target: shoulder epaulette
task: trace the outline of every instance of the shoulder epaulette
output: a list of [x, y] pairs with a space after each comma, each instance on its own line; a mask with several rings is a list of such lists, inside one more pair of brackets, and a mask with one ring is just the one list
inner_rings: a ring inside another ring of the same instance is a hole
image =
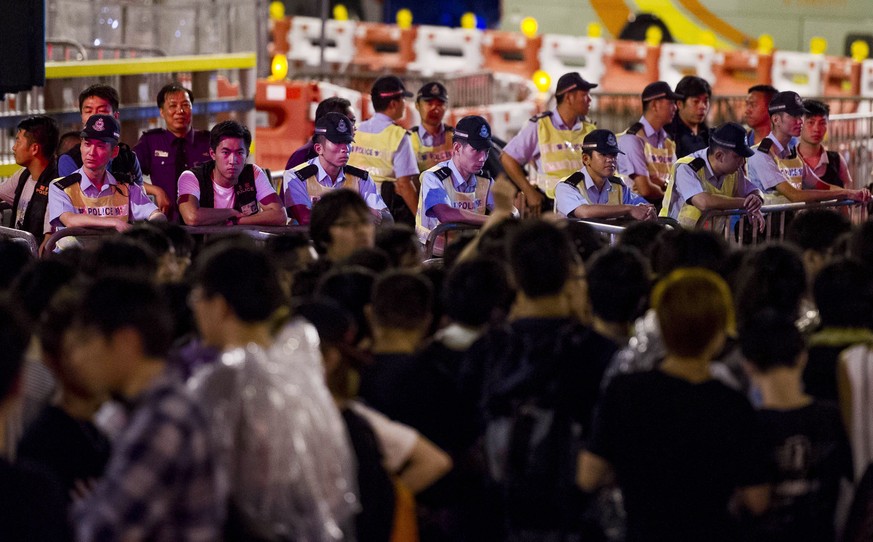
[[449, 133], [454, 133], [455, 130], [454, 127], [447, 125], [445, 127], [445, 131]]
[[787, 159], [793, 159], [797, 157], [797, 151], [798, 153], [796, 146], [794, 147], [789, 147], [789, 153], [787, 157]]
[[[347, 173], [360, 179], [365, 180], [369, 178], [369, 172], [363, 169], [354, 166], [346, 165], [343, 169], [345, 173]], [[315, 167], [313, 163], [312, 167]]]
[[417, 132], [419, 128], [417, 125], [415, 126], [413, 126], [408, 129], [407, 132], [410, 136]]
[[620, 177], [616, 176], [610, 176], [606, 178], [606, 180], [614, 184], [616, 184], [624, 186], [624, 183]]
[[143, 135], [147, 135], [158, 134], [162, 133], [165, 130], [161, 128], [155, 128], [143, 131]]
[[705, 165], [705, 160], [700, 157], [696, 157], [688, 164], [695, 172], [699, 172]]
[[630, 126], [627, 130], [627, 134], [637, 135], [638, 132], [644, 127], [642, 123], [640, 122], [636, 122]]
[[302, 168], [294, 170], [296, 176], [301, 180], [305, 180], [317, 174], [318, 168], [315, 164], [310, 164]]
[[483, 168], [474, 174], [477, 177], [485, 180], [492, 181], [493, 179], [491, 175]]
[[552, 111], [550, 109], [549, 111], [545, 111], [534, 116], [530, 118], [530, 122], [537, 122], [539, 119], [551, 116], [552, 115]]
[[65, 177], [61, 178], [54, 181], [62, 191], [66, 189], [81, 181], [82, 177], [80, 173], [75, 173]]
[[581, 171], [577, 171], [572, 174], [562, 181], [575, 187], [577, 187], [579, 183], [584, 180], [584, 175]]
[[765, 153], [769, 153], [772, 147], [773, 141], [768, 138], [764, 138], [758, 146], [757, 151]]
[[435, 176], [441, 181], [451, 176], [451, 169], [447, 166], [446, 166], [439, 169], [434, 172]]

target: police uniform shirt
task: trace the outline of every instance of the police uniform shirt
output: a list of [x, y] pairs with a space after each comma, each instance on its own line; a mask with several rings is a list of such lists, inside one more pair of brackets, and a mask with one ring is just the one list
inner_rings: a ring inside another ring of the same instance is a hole
[[182, 139], [187, 165], [183, 170], [209, 160], [209, 131], [190, 129], [184, 138], [177, 138], [171, 131], [164, 129], [145, 131], [133, 149], [140, 163], [143, 175], [149, 175], [153, 184], [163, 189], [171, 201], [176, 201], [178, 175], [182, 172], [176, 173], [176, 157], [179, 147], [175, 140]]
[[[772, 192], [778, 184], [786, 180], [771, 153], [783, 159], [791, 155], [791, 143], [785, 148], [773, 137], [772, 133], [764, 138], [772, 141], [772, 147], [770, 152], [766, 153], [756, 150], [755, 154], [747, 160], [748, 173], [750, 181], [759, 189], [765, 192]], [[802, 173], [802, 184], [805, 189], [815, 189], [819, 187], [820, 180], [803, 160]]]
[[[697, 172], [688, 164], [677, 164], [675, 171], [675, 184], [673, 188], [673, 195], [669, 207], [669, 217], [678, 219], [680, 211], [685, 203], [691, 205], [690, 199], [698, 194], [706, 192], [701, 185]], [[756, 192], [760, 193], [757, 187], [746, 176], [743, 167], [737, 173], [734, 197], [744, 197]], [[705, 161], [706, 181], [719, 190], [725, 179], [729, 174], [718, 178], [713, 172], [707, 156], [707, 147], [691, 154], [691, 158], [701, 158]]]
[[[12, 227], [16, 229], [22, 229], [26, 212], [31, 199], [38, 179], [29, 176], [22, 191], [20, 198], [16, 216], [12, 217]], [[0, 200], [10, 205], [14, 205], [15, 192], [22, 174], [28, 169], [22, 168], [1, 184], [0, 182]], [[48, 211], [44, 216], [44, 221], [43, 232], [48, 234], [51, 230]]]
[[[421, 200], [424, 205], [424, 209], [422, 221], [422, 226], [430, 230], [436, 227], [440, 222], [433, 213], [433, 207], [439, 204], [444, 204], [455, 207], [443, 185], [443, 181], [438, 178], [434, 172], [430, 171], [421, 174]], [[487, 182], [473, 173], [468, 179], [464, 179], [451, 160], [439, 163], [431, 169], [435, 171], [443, 167], [448, 167], [451, 171], [451, 181], [456, 191], [463, 193], [474, 193], [478, 182]], [[492, 210], [494, 205], [492, 191], [489, 191], [485, 205], [487, 210]], [[463, 209], [473, 213], [475, 209]]]
[[643, 133], [638, 137], [618, 137], [618, 147], [625, 154], [619, 154], [617, 160], [618, 173], [624, 176], [634, 175], [645, 176], [650, 176], [645, 157], [645, 146], [640, 137], [644, 138], [651, 145], [656, 148], [664, 148], [665, 142], [669, 137], [666, 131], [662, 128], [657, 132], [645, 118], [641, 117], [639, 121], [643, 126]]
[[[611, 181], [605, 179], [602, 189], [598, 188], [588, 173], [586, 168], [584, 167], [580, 170], [584, 177], [584, 184], [588, 194], [591, 199], [591, 203], [583, 197], [579, 189], [565, 182], [558, 183], [556, 187], [556, 210], [562, 216], [573, 217], [573, 211], [581, 205], [597, 204], [602, 205], [609, 204], [609, 196], [612, 191], [618, 189]], [[648, 204], [646, 200], [628, 189], [623, 189], [621, 205], [633, 205]]]
[[[508, 142], [503, 151], [519, 163], [523, 165], [529, 162], [534, 161], [538, 171], [541, 171], [539, 144], [538, 137], [538, 126], [539, 120], [535, 122], [527, 122], [519, 133]], [[558, 112], [557, 107], [551, 109], [551, 115], [547, 118], [557, 130], [572, 130], [577, 131], [583, 129], [583, 119], [578, 118], [573, 126], [567, 126]]]
[[[402, 139], [392, 158], [395, 178], [410, 176], [417, 176], [419, 173], [417, 161], [408, 135], [405, 135]], [[368, 133], [379, 133], [389, 126], [396, 123], [389, 117], [383, 113], [377, 112], [369, 119], [360, 123], [356, 131]]]
[[[49, 188], [49, 196], [47, 212], [51, 226], [58, 228], [64, 227], [59, 217], [65, 212], [80, 213], [73, 205], [69, 195], [60, 188], [57, 182], [52, 182]], [[142, 185], [129, 184], [129, 216], [132, 221], [146, 220], [159, 209], [148, 197]], [[118, 183], [109, 171], [105, 171], [104, 183], [99, 190], [85, 173], [84, 168], [80, 168], [73, 173], [81, 175], [80, 188], [86, 197], [95, 198], [111, 195]]]
[[419, 125], [417, 128], [417, 133], [423, 145], [427, 147], [435, 147], [443, 145], [446, 140], [446, 129], [445, 124], [440, 124], [440, 128], [438, 133], [434, 135], [427, 131], [423, 125]]
[[[253, 165], [257, 201], [261, 202], [270, 195], [278, 196], [270, 181], [263, 170], [256, 165]], [[214, 208], [219, 209], [232, 209], [235, 201], [235, 191], [234, 186], [226, 187], [220, 186], [213, 181], [212, 183], [214, 191]], [[196, 177], [192, 171], [188, 170], [180, 175], [178, 183], [178, 197], [185, 195], [190, 195], [200, 200], [200, 186]]]
[[[311, 198], [306, 189], [306, 183], [297, 176], [293, 170], [286, 170], [284, 174], [285, 187], [284, 194], [284, 206], [289, 207], [302, 204], [311, 209], [312, 205]], [[358, 180], [358, 192], [371, 209], [380, 210], [387, 209], [386, 205], [376, 190], [375, 184], [369, 177], [365, 180]], [[321, 185], [335, 190], [343, 187], [345, 180], [345, 173], [341, 168], [335, 183], [320, 165], [320, 161], [317, 157], [308, 161], [308, 164], [317, 166], [316, 181]]]

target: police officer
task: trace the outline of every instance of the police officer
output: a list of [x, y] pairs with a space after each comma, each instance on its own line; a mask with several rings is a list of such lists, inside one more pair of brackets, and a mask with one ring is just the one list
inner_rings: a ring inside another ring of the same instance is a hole
[[439, 224], [446, 222], [459, 222], [480, 225], [486, 221], [485, 210], [493, 208], [492, 188], [494, 181], [483, 173], [482, 169], [488, 157], [491, 146], [491, 128], [482, 116], [466, 116], [459, 120], [455, 128], [452, 146], [452, 158], [439, 163], [421, 174], [421, 192], [416, 219], [416, 232], [421, 242], [425, 243], [431, 230]]
[[339, 113], [331, 112], [316, 120], [313, 147], [316, 157], [284, 173], [284, 205], [289, 208], [289, 215], [301, 224], [309, 224], [310, 212], [313, 203], [332, 190], [344, 188], [358, 192], [364, 199], [379, 223], [385, 218], [391, 220], [387, 207], [376, 190], [375, 184], [366, 171], [347, 164], [352, 141], [354, 137], [354, 130], [351, 120]]
[[150, 176], [156, 194], [156, 201], [171, 221], [177, 221], [177, 211], [176, 206], [178, 177], [186, 170], [202, 162], [209, 160], [209, 131], [193, 129], [193, 116], [192, 112], [193, 92], [178, 83], [174, 82], [162, 87], [157, 95], [157, 105], [167, 128], [157, 128], [143, 132], [133, 150], [136, 154], [144, 174]]
[[417, 190], [413, 181], [419, 172], [412, 146], [407, 131], [395, 122], [403, 118], [405, 111], [404, 98], [412, 98], [412, 94], [406, 90], [401, 80], [395, 76], [383, 76], [376, 80], [371, 89], [371, 97], [375, 115], [359, 125], [348, 163], [353, 166], [367, 171], [380, 190], [381, 195], [395, 221], [414, 225], [418, 196]]
[[424, 84], [418, 91], [416, 98], [416, 107], [421, 119], [421, 124], [410, 129], [409, 131], [419, 170], [423, 172], [439, 162], [447, 160], [452, 157], [452, 136], [453, 128], [443, 123], [447, 108], [448, 96], [446, 88], [440, 82], [433, 81]]
[[710, 145], [676, 161], [672, 178], [665, 195], [665, 204], [659, 213], [677, 220], [685, 227], [694, 228], [703, 210], [745, 209], [751, 221], [762, 228], [763, 218], [760, 211], [763, 201], [763, 195], [747, 178], [744, 172], [745, 160], [753, 155], [754, 151], [748, 147], [744, 129], [737, 123], [729, 122], [718, 127], [710, 133]]
[[871, 195], [867, 189], [857, 190], [846, 189], [825, 183], [814, 173], [798, 154], [796, 148], [790, 145], [791, 139], [800, 136], [804, 114], [808, 113], [800, 96], [793, 91], [784, 91], [775, 95], [768, 106], [772, 131], [755, 147], [756, 151], [749, 159], [748, 170], [751, 182], [763, 191], [768, 202], [804, 202], [843, 198], [859, 201], [867, 201]]
[[618, 135], [618, 146], [623, 152], [618, 161], [618, 170], [629, 187], [653, 204], [659, 205], [664, 195], [672, 165], [676, 161], [675, 144], [669, 137], [664, 127], [671, 122], [677, 109], [676, 102], [681, 96], [673, 92], [668, 83], [659, 80], [646, 86], [641, 95], [643, 116], [626, 130]]
[[[351, 122], [353, 127], [357, 120], [351, 106], [350, 101], [344, 98], [333, 96], [325, 99], [320, 102], [316, 108], [314, 121], [316, 122], [325, 115], [331, 112], [340, 113], [347, 117]], [[285, 170], [289, 170], [318, 156], [314, 150], [312, 137], [306, 143], [294, 151], [286, 162]]]
[[544, 196], [526, 179], [522, 166], [533, 161], [537, 170], [532, 176], [537, 187], [553, 197], [555, 185], [563, 178], [582, 168], [581, 146], [585, 135], [595, 129], [595, 125], [587, 120], [591, 102], [590, 90], [599, 85], [585, 81], [577, 72], [571, 72], [559, 77], [555, 94], [556, 108], [531, 118], [529, 123], [506, 145], [500, 158], [501, 164], [512, 181], [524, 193], [529, 211], [535, 214], [539, 214]]
[[615, 135], [610, 130], [598, 129], [586, 134], [582, 146], [583, 167], [560, 182], [556, 188], [556, 209], [559, 214], [572, 218], [608, 218], [627, 217], [639, 220], [655, 219], [656, 214], [653, 206], [627, 188], [618, 177], [615, 177], [617, 157], [621, 152], [618, 147]]
[[130, 228], [130, 222], [136, 220], [152, 220], [163, 221], [167, 219], [147, 196], [142, 186], [116, 179], [107, 169], [108, 163], [119, 154], [120, 126], [113, 115], [95, 114], [89, 116], [81, 133], [80, 155], [83, 159], [83, 165], [70, 175], [56, 180], [49, 187], [48, 213], [51, 225], [55, 227], [94, 227], [113, 228], [120, 232]]

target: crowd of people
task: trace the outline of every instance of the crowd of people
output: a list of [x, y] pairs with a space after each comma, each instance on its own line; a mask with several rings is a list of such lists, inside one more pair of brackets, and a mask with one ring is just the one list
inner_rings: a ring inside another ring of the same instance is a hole
[[[94, 242], [72, 241], [35, 257], [20, 242], [0, 241], [0, 540], [595, 541], [726, 540], [859, 541], [873, 538], [873, 421], [869, 417], [873, 334], [873, 225], [854, 225], [836, 210], [807, 210], [786, 221], [785, 241], [730, 248], [722, 237], [692, 227], [707, 209], [743, 209], [758, 226], [765, 201], [869, 200], [867, 189], [855, 189], [843, 156], [824, 149], [828, 107], [770, 87], [750, 88], [746, 129], [736, 123], [705, 126], [711, 89], [701, 78], [685, 78], [674, 90], [662, 81], [645, 87], [640, 120], [620, 133], [596, 127], [587, 117], [594, 85], [572, 72], [558, 80], [555, 108], [536, 116], [501, 152], [486, 119], [475, 115], [444, 125], [448, 94], [441, 82], [428, 82], [413, 96], [395, 76], [381, 77], [373, 86], [374, 117], [357, 125], [348, 101], [332, 97], [318, 105], [312, 140], [291, 155], [279, 187], [249, 157], [250, 131], [235, 121], [220, 122], [207, 132], [192, 129], [192, 92], [172, 82], [156, 98], [166, 128], [146, 131], [132, 149], [120, 142], [118, 93], [103, 84], [87, 88], [79, 98], [83, 129], [61, 138], [51, 117], [33, 117], [20, 123], [13, 152], [22, 170], [0, 187], [0, 198], [13, 206], [12, 224], [44, 242], [59, 228], [83, 226], [108, 230]], [[439, 223], [463, 222], [478, 227], [442, 241], [437, 259], [424, 259], [422, 244]], [[616, 245], [610, 245], [591, 225], [565, 218], [628, 218]], [[264, 237], [236, 225], [282, 226], [290, 223], [309, 227]], [[407, 131], [396, 124], [414, 96], [422, 124]], [[227, 225], [223, 234], [193, 237], [185, 226]], [[672, 227], [654, 220], [659, 213], [680, 223]]]

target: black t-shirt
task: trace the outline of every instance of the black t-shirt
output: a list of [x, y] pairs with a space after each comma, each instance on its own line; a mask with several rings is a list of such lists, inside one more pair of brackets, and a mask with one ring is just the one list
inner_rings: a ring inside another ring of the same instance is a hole
[[372, 363], [361, 370], [360, 375], [359, 397], [365, 400], [368, 405], [394, 420], [401, 420], [406, 411], [417, 401], [415, 390], [411, 387], [410, 382], [417, 380], [411, 354], [373, 354]]
[[697, 134], [692, 133], [691, 129], [682, 121], [678, 113], [674, 117], [671, 123], [668, 123], [664, 128], [670, 137], [676, 143], [676, 157], [681, 158], [701, 149], [705, 148], [709, 146], [709, 128], [704, 124], [699, 125]]
[[728, 503], [735, 489], [767, 483], [766, 456], [754, 411], [744, 396], [715, 380], [696, 384], [655, 371], [617, 376], [608, 387], [594, 417], [592, 434], [587, 447], [591, 452], [609, 461], [613, 467], [624, 495], [628, 524], [628, 541], [709, 541], [737, 539], [736, 525], [728, 513]]
[[757, 520], [752, 528], [751, 540], [797, 542], [825, 542], [834, 540], [834, 514], [839, 491], [840, 478], [852, 479], [852, 459], [849, 445], [837, 404], [816, 401], [805, 407], [792, 410], [760, 410], [758, 416], [769, 452], [772, 483], [770, 508], [766, 514]]
[[23, 541], [27, 540], [50, 542], [72, 540], [72, 533], [66, 519], [67, 506], [64, 497], [63, 491], [58, 482], [38, 466], [25, 463], [13, 465], [0, 458], [0, 541]]
[[74, 419], [61, 409], [55, 406], [47, 406], [26, 430], [18, 446], [17, 457], [42, 465], [54, 475], [67, 491], [73, 488], [76, 480], [98, 479], [102, 476], [110, 455], [110, 442], [92, 422]]
[[808, 351], [808, 360], [803, 373], [803, 382], [806, 393], [820, 400], [829, 401], [838, 401], [837, 373], [838, 361], [840, 353], [851, 346], [851, 343], [828, 346], [811, 346]]

